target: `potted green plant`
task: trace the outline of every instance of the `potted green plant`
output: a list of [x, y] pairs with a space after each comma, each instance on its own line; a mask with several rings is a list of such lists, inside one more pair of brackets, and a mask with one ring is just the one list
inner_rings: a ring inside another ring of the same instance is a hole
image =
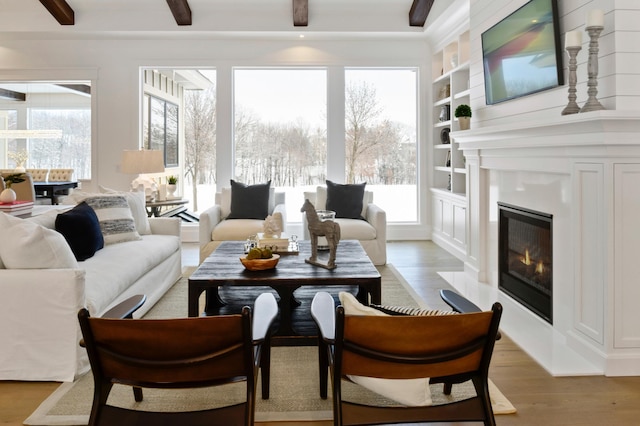
[[468, 130], [470, 127], [470, 120], [472, 113], [470, 106], [466, 104], [460, 104], [455, 108], [454, 116], [458, 119], [459, 125], [460, 130]]
[[167, 196], [168, 196], [172, 198], [175, 196], [175, 192], [177, 188], [178, 177], [174, 175], [171, 175], [167, 177]]
[[0, 202], [5, 203], [11, 203], [15, 202], [17, 197], [15, 191], [11, 187], [13, 183], [19, 183], [25, 181], [24, 173], [14, 173], [4, 177], [4, 180], [6, 188], [0, 194]]

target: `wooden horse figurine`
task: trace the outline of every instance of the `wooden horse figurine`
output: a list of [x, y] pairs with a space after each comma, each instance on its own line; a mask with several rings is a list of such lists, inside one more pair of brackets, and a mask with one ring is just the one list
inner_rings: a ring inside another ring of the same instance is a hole
[[[339, 224], [333, 221], [321, 221], [318, 217], [316, 210], [307, 198], [301, 209], [306, 215], [311, 242], [311, 257], [304, 262], [328, 269], [336, 269], [335, 261], [337, 248], [340, 238], [340, 228]], [[318, 236], [324, 236], [329, 246], [329, 259], [327, 265], [317, 262], [318, 240]]]

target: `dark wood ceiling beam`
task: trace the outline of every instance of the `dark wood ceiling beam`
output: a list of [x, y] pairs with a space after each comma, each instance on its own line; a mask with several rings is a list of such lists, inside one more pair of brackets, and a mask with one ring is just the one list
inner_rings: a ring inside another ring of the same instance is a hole
[[0, 88], [0, 99], [16, 101], [26, 101], [26, 94], [24, 93], [14, 91]]
[[57, 84], [57, 86], [61, 87], [78, 92], [84, 94], [90, 95], [91, 93], [91, 86], [84, 84]]
[[167, 4], [168, 4], [175, 19], [177, 24], [181, 26], [185, 26], [192, 25], [192, 13], [187, 0], [167, 0]]
[[409, 13], [409, 20], [410, 26], [414, 26], [423, 27], [435, 0], [414, 0]]
[[293, 22], [294, 26], [308, 26], [308, 0], [293, 0]]
[[74, 15], [74, 11], [65, 0], [40, 0], [41, 3], [50, 13], [61, 25], [74, 25], [75, 20]]

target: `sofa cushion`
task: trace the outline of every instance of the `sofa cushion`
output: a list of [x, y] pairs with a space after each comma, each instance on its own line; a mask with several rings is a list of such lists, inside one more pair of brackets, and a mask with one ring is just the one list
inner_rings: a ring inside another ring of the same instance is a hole
[[137, 232], [141, 235], [147, 235], [151, 234], [149, 219], [146, 208], [146, 199], [144, 191], [119, 191], [101, 186], [99, 186], [101, 193], [121, 195], [125, 197], [130, 208], [134, 219]]
[[389, 315], [412, 316], [434, 316], [457, 315], [458, 312], [451, 310], [446, 311], [434, 309], [428, 309], [408, 307], [400, 306], [378, 305], [371, 305], [371, 309], [372, 308]]
[[376, 229], [369, 223], [363, 220], [345, 219], [334, 219], [340, 225], [341, 235], [341, 239], [345, 240], [349, 239], [353, 239], [361, 241], [372, 240], [376, 240]]
[[[224, 219], [228, 218], [231, 210], [231, 188], [221, 188], [220, 195], [219, 204], [221, 211], [221, 218]], [[269, 189], [269, 197], [268, 208], [269, 214], [273, 214], [275, 208], [276, 202], [275, 190], [272, 186]]]
[[84, 200], [88, 205], [94, 209], [98, 218], [103, 236], [105, 245], [113, 244], [127, 241], [138, 240], [141, 238], [135, 227], [135, 222], [125, 196], [110, 194], [89, 197]]
[[62, 234], [69, 245], [73, 253], [78, 261], [83, 261], [93, 256], [96, 251], [104, 248], [104, 240], [98, 220], [95, 212], [86, 202], [82, 202], [69, 211], [60, 214], [56, 216], [55, 225], [55, 229]]
[[[315, 193], [313, 192], [305, 192], [304, 195], [305, 199], [309, 199], [316, 209], [317, 210], [326, 210], [327, 190], [326, 186], [318, 186]], [[362, 210], [361, 214], [362, 218], [366, 218], [367, 214], [368, 205], [373, 202], [373, 192], [364, 190], [362, 205]]]
[[86, 284], [85, 293], [86, 305], [91, 315], [100, 315], [116, 297], [122, 293], [143, 276], [164, 261], [175, 252], [180, 250], [180, 240], [178, 236], [162, 235], [145, 235], [140, 239], [117, 244], [107, 245], [94, 256], [83, 262], [82, 266], [86, 272]]
[[[63, 207], [59, 209], [57, 208], [45, 211], [44, 213], [29, 217], [24, 219], [36, 223], [46, 228], [55, 229], [55, 222], [57, 215], [63, 212], [71, 209], [71, 207], [59, 206], [57, 207]], [[38, 206], [34, 206], [34, 210], [39, 207]]]
[[231, 220], [223, 220], [212, 230], [212, 241], [224, 241], [233, 240], [240, 241], [245, 240], [250, 236], [263, 231], [263, 227], [264, 221], [255, 219], [235, 219]]
[[46, 228], [32, 221], [20, 219], [4, 213], [0, 213], [0, 232], [2, 239], [0, 246], [0, 257], [6, 269], [43, 269], [68, 268], [75, 269], [79, 267], [71, 249], [62, 235], [54, 230]]
[[[409, 379], [385, 379], [350, 375], [349, 379], [358, 384], [366, 388], [387, 398], [408, 406], [417, 406], [432, 405], [432, 400], [429, 385], [429, 378]], [[345, 310], [345, 315], [357, 315], [388, 316], [388, 315], [376, 309], [361, 304], [351, 293], [345, 292], [339, 292], [339, 298], [341, 303]]]
[[99, 185], [100, 193], [92, 193], [75, 190], [68, 196], [64, 198], [65, 203], [77, 204], [83, 201], [87, 198], [107, 194], [120, 195], [125, 197], [130, 209], [135, 222], [136, 230], [139, 235], [146, 235], [151, 234], [150, 226], [148, 216], [146, 209], [146, 200], [144, 192], [140, 191], [119, 191]]
[[270, 181], [264, 184], [248, 185], [231, 180], [231, 202], [230, 213], [227, 219], [258, 219], [263, 220], [269, 215], [269, 203]]
[[337, 184], [327, 179], [327, 193], [326, 206], [327, 210], [336, 211], [336, 218], [343, 218], [358, 219], [362, 218], [363, 200], [366, 183], [358, 184]]

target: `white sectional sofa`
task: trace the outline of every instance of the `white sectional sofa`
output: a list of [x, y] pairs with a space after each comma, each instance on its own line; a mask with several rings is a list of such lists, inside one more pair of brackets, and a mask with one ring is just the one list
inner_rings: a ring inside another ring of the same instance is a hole
[[[89, 368], [86, 351], [77, 344], [81, 338], [77, 314], [82, 307], [86, 307], [92, 316], [99, 316], [120, 302], [135, 294], [146, 294], [146, 303], [133, 315], [138, 318], [148, 311], [181, 276], [180, 220], [176, 218], [143, 218], [138, 210], [135, 229], [139, 229], [138, 219], [143, 222], [139, 239], [108, 244], [84, 261], [77, 261], [70, 249], [62, 247], [54, 229], [56, 211], [26, 219], [17, 219], [0, 212], [0, 244], [12, 244], [12, 251], [8, 252], [6, 246], [0, 247], [0, 352], [0, 380], [71, 381]], [[32, 257], [23, 261], [15, 256]], [[10, 268], [18, 262], [21, 268]], [[19, 230], [23, 226], [24, 232], [21, 237]], [[29, 244], [37, 248], [31, 251]], [[47, 241], [43, 250], [42, 241]], [[55, 267], [61, 264], [67, 267]]]

